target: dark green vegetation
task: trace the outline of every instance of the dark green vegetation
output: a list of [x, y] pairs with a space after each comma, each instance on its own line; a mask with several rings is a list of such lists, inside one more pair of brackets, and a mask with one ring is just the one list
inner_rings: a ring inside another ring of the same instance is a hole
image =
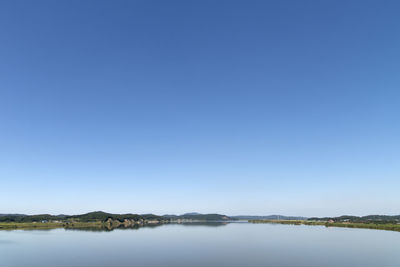
[[69, 216], [64, 217], [68, 219], [78, 220], [82, 222], [101, 221], [107, 221], [109, 218], [113, 220], [117, 220], [121, 222], [125, 220], [136, 220], [134, 221], [141, 220], [166, 220], [162, 216], [158, 216], [153, 214], [146, 214], [142, 215], [134, 214], [113, 214], [99, 211], [97, 212], [93, 212], [81, 215]]
[[160, 216], [152, 214], [144, 214], [140, 215], [136, 214], [114, 214], [97, 211], [79, 215], [51, 215], [47, 214], [35, 215], [7, 214], [0, 215], [0, 229], [44, 229], [59, 228], [74, 229], [97, 228], [104, 228], [109, 230], [117, 228], [135, 228], [147, 225], [154, 225], [175, 222], [186, 221], [226, 221], [231, 219], [225, 215], [213, 214], [196, 214], [172, 215]]
[[389, 222], [380, 220], [376, 221], [369, 220], [367, 221], [361, 221], [357, 222], [349, 221], [347, 218], [342, 221], [338, 221], [340, 220], [335, 221], [330, 218], [327, 220], [316, 220], [311, 218], [307, 220], [249, 220], [250, 223], [268, 223], [277, 224], [300, 225], [320, 225], [328, 227], [336, 227], [357, 228], [372, 229], [383, 230], [396, 231], [400, 231], [400, 223], [396, 222]]

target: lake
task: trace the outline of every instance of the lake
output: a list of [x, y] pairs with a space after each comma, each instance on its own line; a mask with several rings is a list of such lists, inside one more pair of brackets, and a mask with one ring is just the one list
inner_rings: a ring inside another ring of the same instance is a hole
[[229, 223], [227, 224], [168, 224], [155, 227], [144, 227], [137, 229], [116, 229], [112, 231], [90, 231], [57, 229], [51, 230], [24, 230], [0, 231], [0, 267], [44, 267], [118, 266], [122, 267], [143, 266], [251, 266], [283, 266], [310, 267], [314, 266], [333, 267], [400, 267], [400, 232], [362, 229], [328, 228], [321, 226], [305, 226], [239, 223]]

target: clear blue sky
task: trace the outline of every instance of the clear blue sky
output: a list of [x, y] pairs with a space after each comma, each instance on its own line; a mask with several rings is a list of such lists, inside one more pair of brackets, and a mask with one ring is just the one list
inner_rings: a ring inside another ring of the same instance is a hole
[[152, 213], [215, 212], [227, 214], [283, 214], [313, 216], [352, 214], [400, 214], [400, 5], [398, 1], [317, 1], [1, 1], [0, 10], [0, 213], [77, 213], [99, 210], [114, 212]]

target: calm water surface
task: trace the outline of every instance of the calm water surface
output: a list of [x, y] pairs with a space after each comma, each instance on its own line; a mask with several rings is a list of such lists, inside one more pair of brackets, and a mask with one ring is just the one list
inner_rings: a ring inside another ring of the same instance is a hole
[[99, 232], [57, 229], [53, 230], [30, 230], [0, 231], [0, 267], [60, 267], [69, 266], [80, 267], [86, 266], [195, 266], [289, 266], [304, 267], [321, 266], [328, 267], [345, 266], [359, 267], [400, 267], [400, 232], [394, 232], [362, 229], [328, 228], [321, 226], [301, 226], [235, 223], [223, 225], [166, 225], [150, 228], [146, 227], [138, 229], [117, 229], [110, 232]]

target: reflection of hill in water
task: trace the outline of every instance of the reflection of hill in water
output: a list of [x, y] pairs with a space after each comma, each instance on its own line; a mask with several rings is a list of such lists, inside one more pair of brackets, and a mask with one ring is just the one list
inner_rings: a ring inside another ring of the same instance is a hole
[[162, 224], [150, 224], [148, 225], [142, 225], [144, 226], [136, 225], [126, 227], [123, 225], [121, 225], [117, 227], [106, 226], [92, 227], [73, 227], [65, 228], [65, 230], [70, 231], [78, 231], [97, 232], [108, 232], [112, 231], [116, 229], [121, 230], [137, 230], [141, 228], [154, 228], [164, 225]]
[[174, 223], [177, 224], [185, 226], [205, 226], [212, 227], [225, 226], [230, 223], [228, 222], [187, 222], [183, 223]]
[[76, 231], [97, 232], [109, 232], [117, 229], [120, 230], [138, 230], [142, 228], [155, 228], [160, 227], [166, 225], [180, 225], [188, 227], [202, 226], [213, 227], [224, 226], [228, 224], [228, 222], [187, 222], [183, 223], [179, 223], [161, 224], [151, 224], [140, 226], [141, 225], [136, 225], [128, 227], [121, 225], [117, 227], [102, 226], [100, 227], [75, 227], [65, 228], [66, 231]]

